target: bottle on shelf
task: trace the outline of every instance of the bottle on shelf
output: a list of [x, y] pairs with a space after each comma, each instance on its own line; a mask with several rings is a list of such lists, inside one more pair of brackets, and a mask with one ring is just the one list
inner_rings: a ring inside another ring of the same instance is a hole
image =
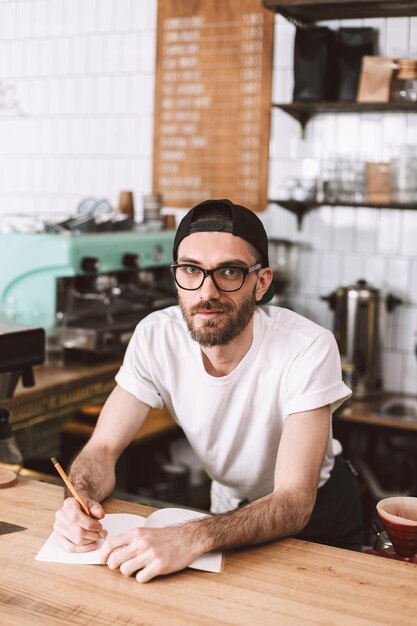
[[395, 102], [417, 102], [417, 60], [409, 59], [400, 59], [398, 62], [398, 67], [395, 72], [392, 80], [391, 91], [391, 100]]
[[10, 421], [11, 412], [6, 409], [0, 408], [0, 468], [12, 470], [18, 475], [23, 465], [23, 458], [16, 441], [11, 428]]

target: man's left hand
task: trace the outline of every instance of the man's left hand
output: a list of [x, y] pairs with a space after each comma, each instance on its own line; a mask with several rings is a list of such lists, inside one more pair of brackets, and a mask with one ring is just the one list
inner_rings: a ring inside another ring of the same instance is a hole
[[156, 576], [171, 573], [185, 568], [203, 553], [197, 550], [191, 539], [188, 525], [174, 527], [158, 528], [136, 528], [106, 540], [100, 551], [102, 563], [107, 565], [111, 570], [118, 569], [126, 576], [130, 576], [136, 572], [136, 580], [142, 583], [147, 582]]

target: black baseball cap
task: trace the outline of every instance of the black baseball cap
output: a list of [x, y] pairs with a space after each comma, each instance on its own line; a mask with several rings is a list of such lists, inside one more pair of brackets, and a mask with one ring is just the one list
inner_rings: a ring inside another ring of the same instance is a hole
[[[215, 231], [229, 233], [246, 240], [256, 249], [260, 256], [263, 267], [269, 267], [268, 244], [268, 237], [262, 222], [253, 211], [241, 205], [237, 205], [227, 199], [215, 199], [201, 202], [190, 210], [181, 221], [177, 229], [174, 241], [173, 252], [174, 261], [177, 261], [179, 245], [184, 238], [194, 233]], [[222, 211], [229, 214], [229, 220], [215, 218], [211, 220], [206, 217], [211, 210], [215, 212]], [[265, 304], [275, 295], [272, 283], [258, 304]], [[204, 211], [205, 219], [198, 219]]]

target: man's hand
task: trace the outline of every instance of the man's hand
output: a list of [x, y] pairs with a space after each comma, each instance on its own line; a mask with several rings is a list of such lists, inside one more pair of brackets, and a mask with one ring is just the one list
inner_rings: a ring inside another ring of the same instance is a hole
[[87, 552], [98, 548], [98, 541], [106, 536], [107, 532], [98, 520], [104, 517], [104, 511], [98, 502], [88, 498], [83, 498], [90, 512], [91, 517], [84, 513], [75, 499], [71, 497], [66, 499], [62, 507], [55, 514], [55, 522], [53, 527], [58, 544], [69, 552]]
[[199, 549], [188, 533], [190, 526], [187, 524], [182, 526], [159, 528], [137, 528], [111, 538], [104, 543], [100, 551], [103, 564], [107, 564], [110, 569], [118, 569], [126, 576], [130, 576], [136, 572], [136, 578], [138, 582], [144, 583], [159, 575], [166, 574], [181, 570], [186, 567], [202, 554], [204, 550]]

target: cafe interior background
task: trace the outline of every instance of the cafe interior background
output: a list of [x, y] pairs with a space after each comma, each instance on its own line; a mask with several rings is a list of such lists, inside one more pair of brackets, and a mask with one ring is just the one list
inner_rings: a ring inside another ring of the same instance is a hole
[[[71, 216], [84, 198], [106, 199], [112, 206], [117, 206], [120, 190], [132, 190], [137, 222], [143, 218], [143, 197], [157, 190], [152, 189], [157, 0], [14, 0], [0, 2], [0, 218], [3, 230], [24, 216]], [[272, 201], [260, 215], [270, 237], [298, 243], [296, 270], [287, 289], [284, 304], [328, 328], [333, 329], [333, 312], [323, 297], [362, 278], [382, 292], [391, 294], [402, 301], [385, 319], [381, 334], [381, 368], [384, 392], [417, 395], [417, 212], [409, 209], [321, 205], [305, 214], [300, 227], [294, 214]], [[289, 197], [298, 184], [302, 187], [336, 160], [349, 170], [364, 162], [389, 162], [408, 150], [411, 155], [417, 150], [417, 116], [412, 113], [329, 113], [311, 118], [302, 134], [299, 122], [279, 108], [272, 108], [268, 171], [268, 199]], [[378, 30], [378, 54], [396, 58], [417, 58], [417, 17], [385, 18], [381, 17], [327, 22], [329, 28], [369, 26]], [[289, 103], [292, 99], [295, 26], [278, 14], [274, 19], [274, 42], [271, 102]], [[176, 209], [168, 212], [179, 218], [183, 211]], [[9, 270], [4, 264], [0, 269], [2, 274]], [[361, 193], [359, 181], [355, 193]]]

